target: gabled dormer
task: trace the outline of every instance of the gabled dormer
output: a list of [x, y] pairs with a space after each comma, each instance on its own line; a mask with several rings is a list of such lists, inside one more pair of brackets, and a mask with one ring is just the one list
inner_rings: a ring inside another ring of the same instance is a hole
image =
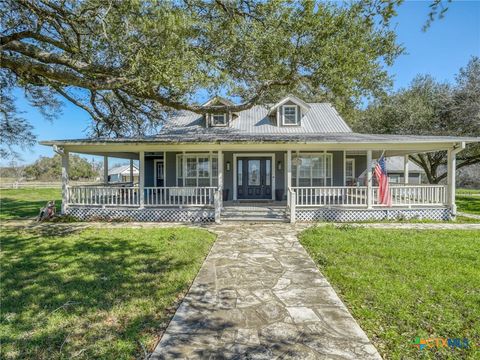
[[268, 114], [276, 126], [282, 127], [297, 126], [301, 126], [303, 117], [310, 108], [308, 104], [302, 100], [292, 95], [289, 95], [274, 105], [269, 109]]
[[[224, 113], [206, 113], [205, 118], [205, 127], [224, 127], [229, 126], [232, 119], [232, 112], [226, 112]], [[229, 100], [218, 96], [217, 96], [207, 101], [207, 102], [202, 105], [204, 107], [213, 107], [211, 108], [226, 106], [234, 106], [235, 104]]]

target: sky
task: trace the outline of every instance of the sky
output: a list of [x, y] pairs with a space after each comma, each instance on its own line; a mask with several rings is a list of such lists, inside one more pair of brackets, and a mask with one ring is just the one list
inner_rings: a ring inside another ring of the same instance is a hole
[[[397, 42], [405, 47], [406, 53], [398, 57], [393, 66], [387, 69], [394, 82], [394, 90], [407, 86], [417, 74], [430, 74], [440, 81], [453, 81], [460, 68], [465, 66], [472, 55], [480, 56], [480, 0], [454, 1], [448, 5], [449, 9], [443, 19], [434, 21], [431, 26], [425, 33], [421, 29], [427, 18], [430, 1], [406, 1], [398, 10], [398, 16], [393, 20], [392, 24], [397, 34]], [[86, 132], [89, 122], [89, 117], [84, 111], [72, 105], [66, 104], [61, 114], [52, 122], [45, 120], [35, 108], [30, 107], [23, 97], [21, 91], [16, 92], [18, 108], [25, 112], [23, 116], [29, 119], [39, 140], [66, 139], [81, 138], [86, 137]], [[52, 148], [38, 145], [28, 150], [20, 151], [21, 159], [16, 159], [20, 163], [32, 163], [40, 156], [53, 156]], [[8, 165], [8, 161], [1, 159], [0, 166]]]

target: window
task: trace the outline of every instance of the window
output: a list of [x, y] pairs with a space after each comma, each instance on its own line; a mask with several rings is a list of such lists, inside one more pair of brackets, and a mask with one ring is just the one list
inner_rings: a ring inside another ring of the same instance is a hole
[[355, 159], [349, 158], [351, 159], [345, 159], [345, 175], [346, 185], [349, 186], [354, 185], [355, 181]]
[[184, 154], [177, 154], [177, 159], [176, 163], [177, 167], [177, 186], [195, 187], [214, 186], [218, 186], [218, 160], [216, 156], [206, 154], [204, 155], [185, 155], [185, 165], [183, 162]]
[[215, 126], [225, 126], [227, 117], [226, 114], [212, 114], [212, 125]]
[[293, 156], [292, 163], [292, 180], [293, 186], [298, 186], [302, 187], [311, 186], [332, 186], [332, 154], [300, 154], [300, 157]]
[[389, 182], [392, 183], [400, 183], [400, 175], [389, 175], [388, 178], [389, 178]]
[[298, 123], [298, 119], [297, 106], [295, 105], [284, 105], [283, 108], [283, 125], [297, 125]]

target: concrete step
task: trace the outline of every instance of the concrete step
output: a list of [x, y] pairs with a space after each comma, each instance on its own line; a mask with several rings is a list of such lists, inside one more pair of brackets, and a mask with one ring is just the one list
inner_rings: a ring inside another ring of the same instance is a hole
[[231, 217], [223, 217], [222, 215], [221, 220], [223, 222], [230, 222], [228, 221], [237, 222], [286, 222], [290, 221], [287, 218], [283, 217]]
[[221, 213], [221, 221], [243, 221], [266, 222], [284, 222], [288, 221], [284, 207], [253, 206], [228, 206], [223, 209]]

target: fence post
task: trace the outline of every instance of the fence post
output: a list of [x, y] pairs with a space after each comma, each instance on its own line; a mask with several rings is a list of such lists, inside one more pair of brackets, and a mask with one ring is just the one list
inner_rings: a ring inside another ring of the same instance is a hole
[[214, 213], [215, 223], [220, 223], [221, 219], [221, 194], [220, 190], [216, 189], [214, 195]]

